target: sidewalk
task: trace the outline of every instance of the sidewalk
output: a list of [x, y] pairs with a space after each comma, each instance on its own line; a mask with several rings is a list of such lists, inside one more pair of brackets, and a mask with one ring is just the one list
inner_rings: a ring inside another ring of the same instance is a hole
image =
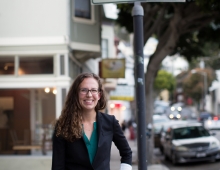
[[[109, 169], [114, 170], [119, 170], [120, 164], [120, 158], [119, 153], [115, 145], [113, 144], [112, 143], [111, 158], [110, 166], [111, 168]], [[128, 142], [132, 150], [132, 162], [133, 162], [132, 166], [132, 170], [138, 170], [138, 166], [136, 162], [137, 162], [137, 146], [136, 141], [132, 141], [128, 140]], [[155, 164], [153, 165], [149, 165], [147, 166], [147, 170], [170, 170], [165, 165], [161, 164]], [[155, 159], [157, 159], [157, 156], [155, 156]], [[157, 162], [161, 162], [159, 161], [154, 161]]]
[[22, 170], [50, 170], [51, 168], [51, 156], [0, 156], [0, 170], [17, 170], [15, 169]]
[[[46, 155], [43, 156], [40, 151], [38, 152], [36, 151], [34, 155], [16, 156], [0, 156], [0, 170], [13, 170], [17, 169], [22, 170], [49, 170], [51, 169], [51, 165], [52, 157], [51, 158], [52, 153], [50, 152], [45, 156]], [[120, 166], [120, 158], [119, 153], [117, 149], [113, 143], [112, 145], [111, 155], [110, 168], [112, 170], [119, 170]], [[137, 146], [135, 141], [129, 141], [129, 144], [133, 152], [133, 162], [132, 169], [134, 170], [138, 170], [138, 165], [135, 163], [137, 159]], [[161, 164], [156, 164], [154, 165], [150, 165], [146, 168], [149, 170], [169, 170], [167, 167]]]

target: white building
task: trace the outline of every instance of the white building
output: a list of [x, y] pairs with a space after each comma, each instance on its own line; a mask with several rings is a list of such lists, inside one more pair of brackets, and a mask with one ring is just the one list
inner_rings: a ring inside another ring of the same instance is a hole
[[61, 112], [63, 104], [70, 85], [76, 76], [82, 72], [93, 72], [97, 67], [97, 63], [93, 59], [101, 57], [101, 10], [102, 6], [91, 6], [90, 0], [83, 1], [79, 0], [22, 0], [16, 1], [0, 0], [0, 7], [1, 14], [0, 21], [0, 115], [8, 115], [6, 116], [1, 116], [5, 121], [1, 121], [0, 130], [3, 135], [0, 139], [0, 147], [2, 153], [12, 149], [10, 131], [14, 129], [18, 132], [19, 138], [23, 136], [24, 131], [29, 131], [31, 135], [31, 140], [39, 139], [41, 129], [49, 127], [59, 116]]
[[216, 70], [217, 80], [213, 81], [212, 85], [209, 89], [210, 94], [208, 99], [207, 99], [210, 104], [207, 106], [210, 112], [220, 116], [220, 70]]

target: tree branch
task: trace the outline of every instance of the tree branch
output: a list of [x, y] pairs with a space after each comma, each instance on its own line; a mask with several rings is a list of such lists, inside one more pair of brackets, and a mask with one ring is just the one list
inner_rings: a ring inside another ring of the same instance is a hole
[[150, 25], [152, 21], [153, 23], [154, 19], [155, 18], [153, 18], [156, 14], [160, 8], [158, 5], [153, 6], [153, 7], [152, 9], [152, 5], [151, 5], [148, 3], [144, 3], [143, 7], [145, 15], [144, 14], [144, 19], [147, 29]]
[[164, 5], [162, 9], [161, 9], [159, 13], [157, 11], [156, 13], [158, 14], [157, 18], [153, 23], [153, 24], [148, 31], [148, 28], [150, 27], [145, 27], [144, 25], [144, 29], [147, 30], [144, 36], [144, 41], [145, 43], [160, 25], [161, 22], [163, 21], [166, 10], [166, 6], [168, 5]]
[[185, 34], [186, 33], [195, 31], [200, 29], [209, 23], [213, 20], [213, 16], [209, 17], [205, 17], [198, 20], [189, 22], [189, 23], [184, 26], [182, 26], [181, 33], [181, 34]]

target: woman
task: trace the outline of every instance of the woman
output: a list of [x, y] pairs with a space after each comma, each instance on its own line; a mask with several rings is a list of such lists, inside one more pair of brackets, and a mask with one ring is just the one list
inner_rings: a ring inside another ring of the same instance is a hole
[[132, 152], [124, 135], [118, 122], [114, 116], [104, 114], [98, 111], [105, 108], [106, 104], [105, 95], [102, 89], [102, 85], [99, 77], [92, 73], [83, 73], [77, 77], [71, 87], [66, 100], [65, 105], [55, 127], [55, 131], [53, 137], [53, 146], [52, 169], [53, 170], [110, 170], [110, 157], [112, 140], [114, 142], [120, 153], [121, 159], [121, 165], [120, 170], [131, 170]]

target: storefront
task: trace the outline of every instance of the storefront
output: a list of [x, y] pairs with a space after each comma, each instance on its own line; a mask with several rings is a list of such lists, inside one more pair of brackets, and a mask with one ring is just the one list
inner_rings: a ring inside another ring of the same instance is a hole
[[[4, 47], [5, 50], [0, 49], [0, 154], [14, 154], [13, 146], [16, 144], [29, 145], [35, 144], [36, 145], [41, 145], [43, 137], [46, 133], [47, 138], [51, 138], [54, 123], [61, 113], [66, 94], [73, 78], [69, 74], [69, 68], [74, 67], [69, 59], [67, 50], [44, 50], [35, 47], [36, 51], [28, 50], [30, 46], [26, 48], [22, 47], [11, 48], [13, 49]], [[27, 49], [24, 51], [21, 49]]]

